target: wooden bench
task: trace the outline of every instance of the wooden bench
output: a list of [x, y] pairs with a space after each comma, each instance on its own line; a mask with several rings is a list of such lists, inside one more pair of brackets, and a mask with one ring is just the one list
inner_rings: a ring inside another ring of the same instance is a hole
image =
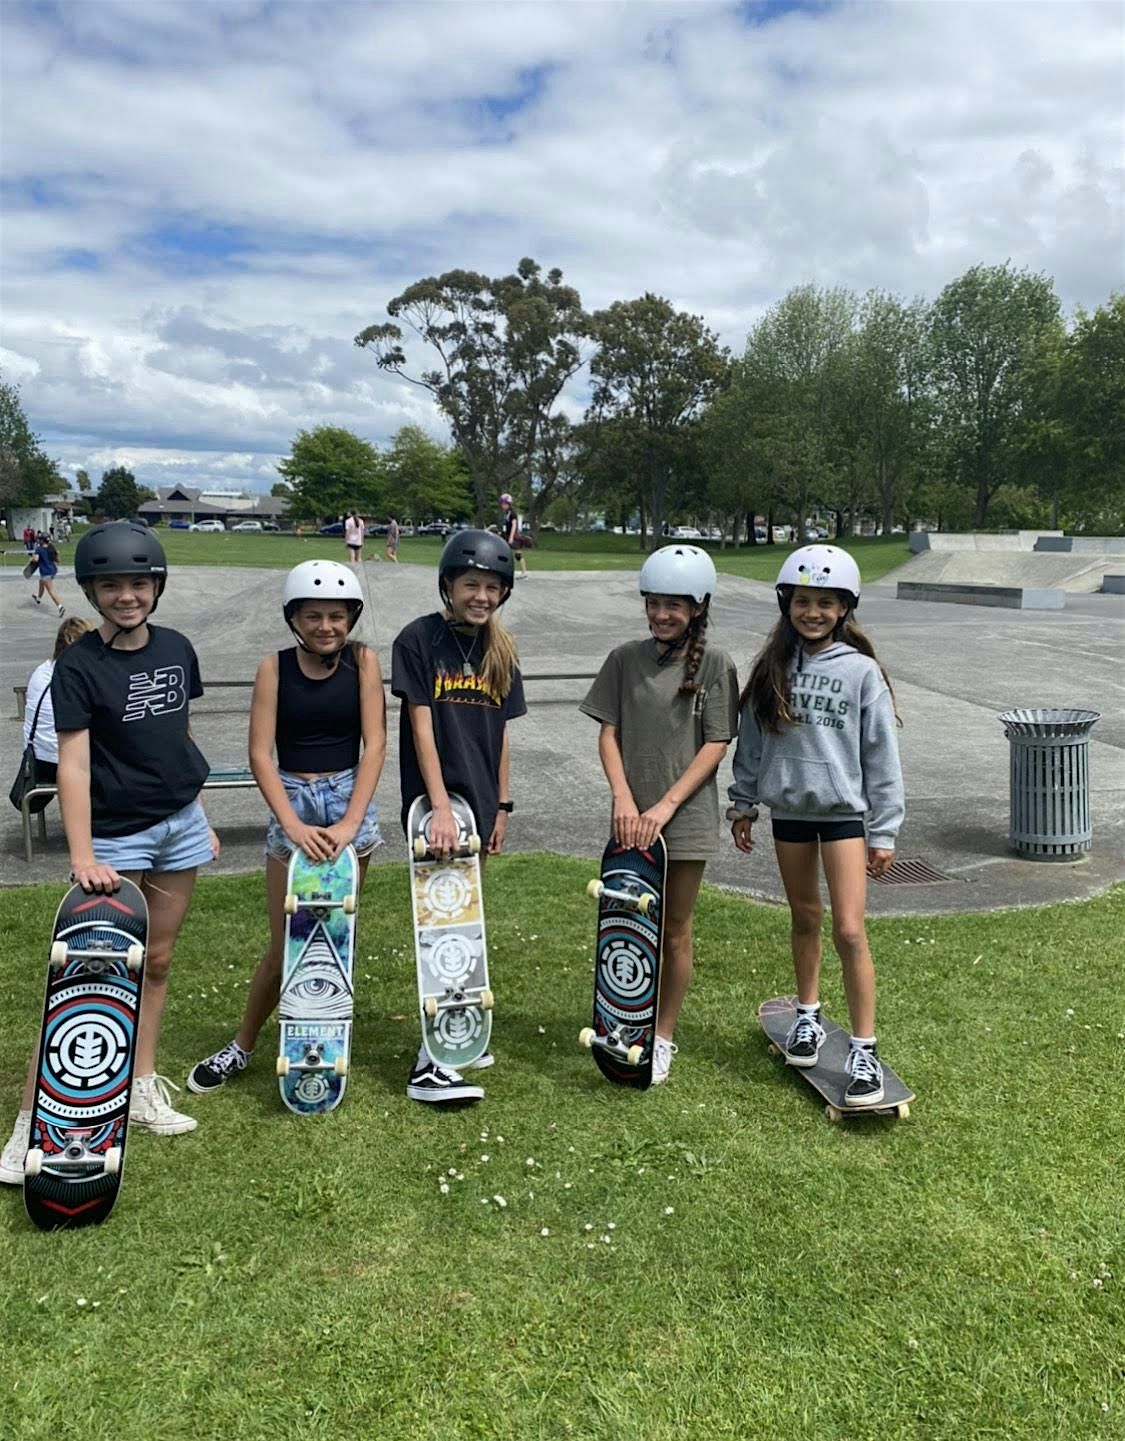
[[[211, 769], [202, 790], [247, 789], [256, 787], [257, 783], [250, 769], [230, 766]], [[32, 857], [32, 816], [30, 805], [33, 799], [42, 797], [53, 798], [58, 793], [55, 784], [43, 784], [30, 789], [25, 796], [21, 808], [21, 816], [25, 861], [30, 864]], [[46, 841], [46, 808], [37, 812], [39, 836], [40, 841]]]

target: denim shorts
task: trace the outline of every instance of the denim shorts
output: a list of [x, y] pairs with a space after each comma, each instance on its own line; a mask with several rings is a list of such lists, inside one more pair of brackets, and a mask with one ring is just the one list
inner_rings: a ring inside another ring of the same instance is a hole
[[213, 858], [209, 828], [201, 804], [197, 799], [176, 813], [141, 831], [122, 837], [93, 837], [93, 849], [97, 861], [123, 873], [142, 872], [162, 873], [188, 870], [210, 862]]
[[[357, 768], [353, 767], [331, 775], [308, 780], [279, 769], [278, 773], [285, 787], [288, 799], [300, 820], [309, 825], [331, 826], [343, 818], [354, 788]], [[372, 799], [352, 843], [359, 857], [367, 856], [383, 843], [375, 803]], [[265, 846], [266, 854], [287, 863], [295, 848], [275, 816], [271, 815], [267, 828]]]

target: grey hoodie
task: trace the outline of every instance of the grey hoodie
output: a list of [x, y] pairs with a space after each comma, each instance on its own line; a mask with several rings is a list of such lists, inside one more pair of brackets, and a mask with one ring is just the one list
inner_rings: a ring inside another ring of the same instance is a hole
[[762, 732], [748, 702], [743, 708], [729, 796], [736, 807], [766, 804], [775, 819], [851, 818], [868, 814], [868, 846], [891, 851], [904, 816], [904, 793], [892, 700], [878, 663], [845, 643], [835, 643], [815, 654], [794, 655], [789, 674], [789, 705], [796, 722], [782, 725], [779, 733]]

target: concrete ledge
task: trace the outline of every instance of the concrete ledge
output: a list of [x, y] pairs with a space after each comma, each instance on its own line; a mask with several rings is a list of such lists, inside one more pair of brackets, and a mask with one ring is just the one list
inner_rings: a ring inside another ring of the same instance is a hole
[[1125, 594], [1125, 574], [1103, 574], [1102, 592], [1112, 594]]
[[1040, 536], [1035, 540], [1034, 551], [1038, 553], [1072, 553], [1074, 543], [1072, 537], [1047, 536]]
[[926, 601], [1021, 609], [1038, 609], [1061, 610], [1065, 607], [1065, 591], [1057, 588], [1042, 589], [933, 582], [897, 582], [897, 598], [903, 600]]

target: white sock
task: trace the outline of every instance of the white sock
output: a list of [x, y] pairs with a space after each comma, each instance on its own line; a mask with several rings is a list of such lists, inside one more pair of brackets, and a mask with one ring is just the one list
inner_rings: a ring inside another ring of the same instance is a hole
[[798, 1015], [805, 1015], [811, 1017], [815, 1017], [820, 1008], [819, 1000], [812, 1003], [797, 1003], [797, 1011]]
[[871, 1037], [861, 1037], [852, 1035], [848, 1038], [852, 1048], [873, 1048], [876, 1044], [876, 1038], [873, 1034]]

